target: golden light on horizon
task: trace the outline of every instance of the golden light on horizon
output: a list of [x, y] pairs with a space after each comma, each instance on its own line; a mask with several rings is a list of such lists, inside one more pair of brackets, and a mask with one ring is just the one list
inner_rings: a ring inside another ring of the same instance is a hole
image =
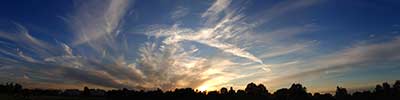
[[199, 87], [198, 86], [198, 90], [202, 92], [207, 91], [208, 87], [207, 85], [203, 85]]

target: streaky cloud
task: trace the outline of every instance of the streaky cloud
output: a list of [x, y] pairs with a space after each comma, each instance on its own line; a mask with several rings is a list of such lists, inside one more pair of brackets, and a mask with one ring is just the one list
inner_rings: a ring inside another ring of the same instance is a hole
[[228, 8], [231, 2], [231, 0], [215, 0], [215, 2], [203, 13], [202, 13], [201, 17], [206, 19], [203, 20], [206, 20], [206, 24], [211, 24], [215, 23], [218, 19], [220, 19], [219, 15], [226, 9]]
[[[51, 85], [55, 87], [57, 85], [69, 87], [74, 84], [81, 86], [88, 85], [105, 88], [120, 88], [124, 87], [136, 89], [151, 89], [160, 88], [166, 90], [187, 87], [199, 87], [205, 85], [211, 88], [233, 83], [238, 79], [248, 78], [254, 75], [264, 75], [273, 72], [270, 66], [285, 66], [285, 64], [264, 64], [263, 56], [257, 57], [255, 53], [248, 50], [256, 46], [250, 44], [254, 42], [253, 38], [246, 37], [245, 35], [252, 35], [252, 29], [267, 21], [257, 21], [264, 18], [251, 19], [254, 17], [244, 15], [242, 6], [237, 9], [235, 5], [230, 4], [234, 1], [226, 0], [218, 0], [212, 3], [210, 7], [205, 8], [205, 12], [197, 14], [200, 19], [200, 27], [196, 28], [190, 28], [176, 23], [172, 25], [149, 27], [148, 31], [145, 32], [149, 37], [150, 42], [146, 42], [141, 45], [136, 44], [132, 45], [126, 41], [136, 38], [128, 37], [124, 31], [125, 21], [127, 13], [132, 6], [132, 2], [127, 0], [97, 1], [78, 1], [74, 12], [70, 16], [62, 17], [58, 16], [69, 25], [72, 31], [73, 39], [65, 42], [56, 41], [45, 41], [39, 37], [32, 36], [27, 29], [21, 25], [16, 24], [17, 29], [17, 33], [0, 32], [0, 38], [9, 41], [0, 41], [0, 44], [4, 44], [7, 46], [0, 46], [0, 53], [6, 57], [0, 57], [0, 78], [5, 79], [19, 81], [23, 79], [24, 83], [31, 83]], [[267, 19], [313, 4], [313, 2], [304, 0], [293, 3], [285, 2], [267, 11]], [[197, 56], [198, 52], [204, 50], [196, 45], [190, 44], [188, 49], [187, 43], [195, 42], [212, 48], [216, 48], [218, 53], [209, 57]], [[296, 52], [304, 48], [302, 45], [277, 52], [274, 54], [265, 54], [265, 58]], [[172, 19], [178, 19], [184, 16], [188, 13], [185, 8], [178, 8], [177, 12], [173, 12]], [[134, 46], [139, 48], [135, 55], [134, 53]], [[151, 37], [156, 37], [154, 42], [150, 40]], [[274, 11], [282, 8], [284, 12]], [[237, 61], [238, 59], [247, 61], [245, 62]], [[294, 33], [300, 31], [294, 29]], [[250, 41], [249, 45], [243, 45]], [[6, 77], [16, 77], [12, 79]], [[249, 66], [252, 68], [244, 68]], [[254, 70], [258, 71], [251, 73]]]
[[[279, 80], [287, 82], [291, 82], [294, 80], [300, 80], [306, 78], [311, 79], [316, 77], [312, 76], [326, 76], [332, 72], [335, 72], [336, 74], [345, 73], [342, 71], [351, 71], [355, 69], [360, 68], [374, 67], [379, 68], [375, 65], [385, 64], [383, 65], [395, 67], [399, 65], [395, 63], [400, 61], [400, 55], [396, 52], [400, 50], [400, 39], [397, 37], [391, 40], [379, 43], [357, 44], [350, 47], [338, 51], [332, 54], [324, 55], [320, 57], [313, 58], [309, 60], [306, 60], [300, 63], [297, 63], [296, 67], [304, 69], [297, 71], [291, 73], [293, 74], [283, 75], [277, 75], [280, 76], [269, 80], [266, 82], [273, 82]], [[347, 70], [340, 70], [342, 69], [349, 69]]]

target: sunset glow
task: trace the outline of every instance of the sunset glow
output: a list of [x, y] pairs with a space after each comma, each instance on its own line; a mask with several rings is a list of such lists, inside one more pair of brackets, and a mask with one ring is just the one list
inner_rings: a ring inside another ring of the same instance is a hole
[[365, 0], [306, 0], [175, 0], [171, 1], [157, 0], [47, 0], [41, 1], [7, 0], [0, 3], [0, 83], [16, 82], [30, 88], [67, 88], [87, 86], [104, 89], [119, 89], [124, 88], [142, 90], [173, 90], [187, 87], [204, 91], [218, 90], [222, 87], [238, 89], [244, 88], [250, 82], [264, 84], [268, 90], [274, 91], [280, 88], [286, 88], [294, 83], [300, 83], [307, 87], [312, 92], [322, 92], [335, 90], [337, 85], [354, 89], [369, 89], [382, 82], [394, 82], [400, 75], [400, 0], [377, 0], [373, 1]]
[[199, 87], [198, 86], [198, 90], [204, 92], [202, 91], [207, 91], [208, 87], [209, 86], [204, 85]]

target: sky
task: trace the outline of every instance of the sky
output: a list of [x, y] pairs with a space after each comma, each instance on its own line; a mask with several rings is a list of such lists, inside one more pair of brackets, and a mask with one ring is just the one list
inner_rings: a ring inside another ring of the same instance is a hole
[[392, 82], [399, 79], [400, 70], [400, 1], [396, 0], [250, 0], [177, 0], [172, 1], [158, 0], [43, 0], [39, 1], [31, 0], [3, 0], [0, 4], [0, 82], [17, 82], [28, 88], [53, 88], [58, 89], [90, 87], [94, 88], [113, 89], [124, 88], [149, 90], [159, 88], [165, 90], [189, 87], [202, 90], [216, 90], [222, 87], [232, 87], [236, 89], [244, 89], [248, 83], [264, 84], [271, 91], [288, 87], [293, 83], [301, 83], [311, 92], [319, 92], [335, 90], [337, 86], [355, 89], [371, 87], [383, 82]]

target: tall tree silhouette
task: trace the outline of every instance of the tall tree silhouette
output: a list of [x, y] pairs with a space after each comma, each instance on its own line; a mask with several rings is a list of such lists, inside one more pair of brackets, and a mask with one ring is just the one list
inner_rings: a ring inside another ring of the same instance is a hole
[[335, 97], [340, 100], [344, 100], [348, 98], [349, 98], [349, 93], [348, 95], [347, 90], [348, 89], [337, 86], [336, 90]]

